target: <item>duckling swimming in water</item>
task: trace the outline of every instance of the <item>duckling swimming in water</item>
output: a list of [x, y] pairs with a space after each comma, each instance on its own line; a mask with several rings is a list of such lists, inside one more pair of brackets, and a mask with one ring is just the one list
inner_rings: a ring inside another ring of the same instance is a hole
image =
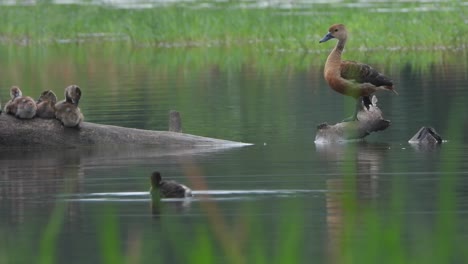
[[5, 105], [4, 109], [5, 113], [9, 114], [16, 115], [17, 105], [16, 99], [22, 97], [22, 93], [19, 87], [17, 86], [12, 86], [10, 89], [10, 99]]
[[57, 98], [55, 94], [52, 90], [45, 90], [47, 91], [43, 91], [41, 95], [37, 101], [37, 107], [36, 116], [42, 118], [55, 118], [55, 105], [57, 101]]
[[17, 107], [15, 116], [18, 118], [23, 119], [31, 119], [36, 116], [37, 106], [33, 98], [27, 96], [25, 97], [21, 97], [16, 99], [15, 102], [17, 102]]
[[394, 88], [391, 80], [368, 65], [362, 63], [351, 61], [342, 61], [341, 56], [347, 40], [347, 31], [345, 25], [341, 24], [335, 24], [330, 27], [328, 33], [318, 42], [322, 43], [334, 38], [339, 39], [335, 47], [328, 56], [324, 69], [324, 76], [329, 86], [334, 90], [342, 94], [353, 97], [357, 100], [356, 110], [352, 117], [343, 121], [353, 121], [357, 120], [357, 113], [361, 106], [361, 99], [367, 108], [372, 104], [370, 98], [373, 93], [380, 90], [391, 91], [398, 95]]
[[65, 99], [55, 104], [55, 117], [62, 122], [65, 127], [79, 127], [84, 118], [83, 114], [78, 106], [79, 101], [81, 97], [81, 89], [76, 85], [71, 85], [65, 88]]
[[151, 174], [151, 184], [150, 193], [154, 201], [154, 199], [158, 200], [160, 198], [178, 198], [193, 197], [191, 189], [186, 186], [175, 181], [163, 181], [159, 172], [156, 171]]

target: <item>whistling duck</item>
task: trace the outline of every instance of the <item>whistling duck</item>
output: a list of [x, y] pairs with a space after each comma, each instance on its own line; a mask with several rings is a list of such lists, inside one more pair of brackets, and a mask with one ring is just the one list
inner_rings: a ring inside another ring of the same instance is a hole
[[83, 114], [78, 106], [79, 101], [81, 97], [81, 92], [80, 88], [76, 85], [71, 85], [65, 88], [65, 99], [55, 104], [55, 117], [62, 122], [65, 127], [79, 127], [84, 118]]
[[16, 99], [22, 97], [22, 93], [19, 87], [15, 86], [12, 86], [10, 89], [10, 99], [5, 105], [4, 111], [8, 114], [16, 115], [17, 105]]
[[168, 181], [162, 180], [160, 173], [156, 171], [152, 173], [151, 178], [151, 184], [150, 193], [153, 199], [157, 199], [158, 197], [165, 198], [180, 198], [189, 197], [193, 196], [191, 189], [186, 186], [175, 181]]
[[23, 119], [31, 119], [36, 116], [37, 107], [36, 103], [33, 98], [29, 97], [30, 96], [26, 96], [24, 97], [20, 97], [14, 100], [17, 105], [16, 114], [14, 115], [18, 118]]
[[341, 24], [334, 24], [329, 29], [328, 33], [321, 39], [319, 43], [325, 42], [334, 38], [339, 39], [335, 47], [328, 56], [324, 69], [324, 76], [329, 86], [334, 90], [342, 94], [353, 97], [357, 100], [356, 110], [352, 117], [346, 119], [343, 121], [353, 121], [357, 120], [357, 113], [360, 108], [362, 100], [367, 108], [371, 103], [370, 95], [375, 92], [381, 90], [391, 91], [397, 94], [393, 86], [393, 82], [388, 78], [368, 65], [362, 63], [351, 61], [342, 61], [341, 56], [347, 40], [347, 31], [345, 25]]
[[50, 90], [45, 90], [47, 91], [43, 91], [41, 95], [37, 101], [37, 107], [36, 116], [42, 118], [55, 118], [55, 105], [57, 101], [57, 98], [54, 92]]

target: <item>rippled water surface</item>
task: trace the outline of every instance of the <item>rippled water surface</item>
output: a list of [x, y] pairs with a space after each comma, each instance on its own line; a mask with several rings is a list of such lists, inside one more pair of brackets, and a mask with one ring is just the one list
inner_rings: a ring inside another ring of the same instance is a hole
[[[360, 211], [370, 207], [382, 218], [390, 212], [398, 212], [403, 244], [419, 253], [417, 244], [413, 239], [430, 237], [443, 212], [449, 212], [453, 221], [453, 241], [468, 242], [468, 229], [462, 223], [468, 222], [468, 155], [466, 101], [468, 97], [467, 66], [465, 53], [441, 52], [441, 63], [418, 67], [408, 62], [374, 65], [394, 78], [400, 95], [379, 94], [379, 105], [392, 124], [388, 130], [369, 136], [367, 141], [333, 145], [314, 145], [315, 127], [322, 122], [334, 123], [349, 115], [354, 102], [330, 90], [324, 82], [321, 67], [306, 66], [296, 67], [287, 63], [261, 63], [272, 57], [280, 62], [290, 55], [306, 61], [317, 60], [316, 55], [278, 54], [256, 53], [253, 60], [248, 51], [223, 49], [166, 50], [145, 48], [109, 47], [92, 45], [33, 48], [0, 48], [10, 57], [0, 62], [0, 98], [7, 98], [9, 85], [19, 84], [27, 95], [38, 95], [42, 89], [53, 89], [60, 95], [67, 84], [76, 83], [82, 87], [83, 95], [80, 104], [87, 121], [154, 130], [166, 130], [169, 110], [181, 111], [184, 132], [199, 135], [252, 143], [248, 147], [219, 149], [161, 149], [152, 147], [110, 146], [57, 149], [17, 148], [0, 150], [0, 247], [0, 264], [3, 259], [28, 263], [29, 257], [23, 253], [39, 254], [50, 237], [56, 237], [55, 255], [59, 263], [98, 263], [104, 256], [105, 234], [110, 235], [110, 244], [131, 263], [146, 262], [188, 262], [198, 255], [191, 251], [211, 250], [215, 264], [227, 259], [240, 263], [258, 256], [271, 260], [290, 249], [298, 262], [305, 259], [332, 260], [337, 248], [337, 232], [347, 225], [342, 197], [350, 194], [356, 204], [353, 212], [361, 218]], [[194, 199], [163, 199], [160, 207], [152, 209], [148, 193], [150, 172], [158, 169], [164, 177], [178, 181], [194, 188]], [[433, 126], [448, 142], [436, 147], [413, 146], [406, 143], [421, 126]], [[370, 64], [381, 52], [370, 52], [365, 58]], [[394, 51], [395, 57], [405, 55]]]

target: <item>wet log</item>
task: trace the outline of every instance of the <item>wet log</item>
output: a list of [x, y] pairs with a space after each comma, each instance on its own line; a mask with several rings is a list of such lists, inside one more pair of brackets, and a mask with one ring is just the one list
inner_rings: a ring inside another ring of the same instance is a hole
[[332, 125], [325, 123], [319, 125], [316, 132], [315, 143], [329, 143], [363, 139], [364, 138], [373, 132], [382, 131], [389, 127], [391, 122], [389, 120], [385, 120], [382, 115], [382, 111], [377, 106], [377, 96], [372, 96], [372, 104], [370, 104], [368, 109], [362, 104], [357, 116], [358, 116], [358, 120], [349, 122], [342, 122]]
[[12, 116], [2, 113], [0, 116], [0, 146], [5, 147], [73, 147], [93, 145], [148, 145], [166, 147], [233, 147], [250, 145], [250, 144], [179, 133], [167, 131], [155, 131], [122, 127], [109, 125], [105, 125], [87, 122], [83, 122], [80, 128], [65, 128], [58, 120], [37, 118], [26, 120], [18, 119]]

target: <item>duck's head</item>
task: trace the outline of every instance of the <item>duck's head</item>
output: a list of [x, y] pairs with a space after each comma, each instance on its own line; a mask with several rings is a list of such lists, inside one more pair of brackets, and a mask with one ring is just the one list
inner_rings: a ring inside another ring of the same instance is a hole
[[75, 85], [69, 85], [65, 90], [65, 95], [66, 101], [72, 103], [76, 105], [78, 105], [79, 101], [81, 97], [81, 91], [79, 86]]
[[335, 38], [339, 40], [343, 40], [347, 38], [347, 33], [345, 25], [341, 24], [335, 24], [331, 26], [330, 27], [327, 34], [318, 42], [320, 43], [325, 42], [331, 39]]
[[42, 101], [47, 101], [52, 103], [55, 104], [57, 100], [57, 98], [55, 94], [52, 90], [46, 90], [41, 93], [41, 95], [37, 101], [37, 103], [44, 102]]
[[157, 188], [159, 186], [162, 179], [160, 173], [161, 172], [156, 171], [152, 173], [151, 178], [151, 186], [155, 188]]
[[22, 96], [22, 93], [19, 87], [17, 86], [12, 86], [10, 90], [10, 95], [11, 99], [14, 99]]

